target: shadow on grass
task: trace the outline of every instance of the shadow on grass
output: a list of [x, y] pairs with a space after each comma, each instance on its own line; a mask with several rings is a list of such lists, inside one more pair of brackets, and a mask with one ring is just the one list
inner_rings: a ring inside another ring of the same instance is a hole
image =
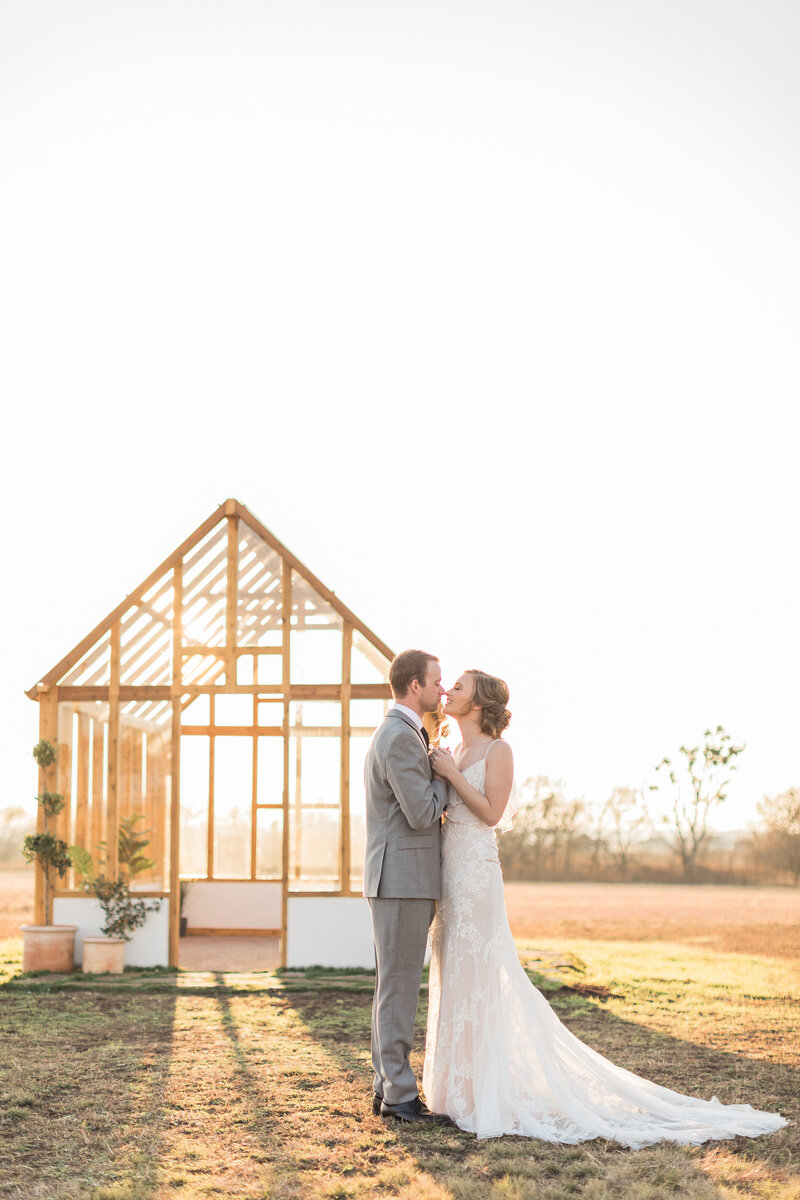
[[[780, 1195], [774, 1184], [787, 1183], [793, 1195], [800, 1170], [800, 1140], [796, 1125], [771, 1136], [706, 1143], [700, 1147], [680, 1147], [668, 1142], [636, 1152], [602, 1139], [572, 1147], [513, 1137], [480, 1141], [456, 1128], [418, 1130], [371, 1117], [364, 1122], [378, 1137], [388, 1134], [410, 1154], [424, 1177], [458, 1198], [474, 1195], [464, 1182], [463, 1169], [467, 1165], [474, 1179], [482, 1179], [488, 1190], [474, 1192], [475, 1197], [492, 1195], [488, 1181], [506, 1180], [504, 1187], [518, 1188], [519, 1197], [556, 1195], [663, 1196], [677, 1192], [697, 1200], [737, 1195], [738, 1182], [743, 1182], [743, 1195], [761, 1195], [749, 1187], [761, 1178], [764, 1195]], [[615, 1016], [589, 996], [563, 992], [555, 996], [555, 1010], [577, 1036], [617, 1064], [669, 1088], [708, 1099], [714, 1094], [724, 1103], [745, 1103], [798, 1120], [799, 1069], [695, 1044]], [[370, 1002], [362, 996], [334, 997], [308, 993], [285, 998], [325, 1053], [353, 1083], [350, 1088], [351, 1111], [368, 1112], [371, 1089], [371, 1070], [369, 1062]], [[412, 1063], [421, 1076], [426, 1004], [421, 999]]]

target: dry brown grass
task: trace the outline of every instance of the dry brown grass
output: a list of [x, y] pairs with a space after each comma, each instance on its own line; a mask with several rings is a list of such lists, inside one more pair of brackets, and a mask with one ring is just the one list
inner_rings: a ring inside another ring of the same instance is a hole
[[[225, 988], [194, 994], [158, 978], [159, 992], [107, 986], [0, 990], [0, 1195], [9, 1200], [191, 1200], [217, 1196], [282, 1200], [369, 1200], [373, 1197], [431, 1200], [800, 1200], [800, 1138], [797, 1123], [775, 1135], [687, 1149], [664, 1145], [634, 1153], [604, 1141], [571, 1148], [512, 1138], [480, 1142], [456, 1129], [404, 1129], [372, 1117], [369, 1102], [369, 994], [312, 989], [283, 995], [266, 978], [262, 992]], [[783, 1112], [795, 1123], [800, 1115], [798, 893], [789, 890], [568, 884], [509, 884], [509, 908], [523, 957], [575, 955], [587, 965], [579, 990], [562, 989], [551, 996], [559, 1015], [578, 1036], [618, 1063], [678, 1090]], [[17, 909], [0, 928], [17, 933], [31, 875], [3, 873], [0, 883]], [[13, 936], [0, 946], [0, 975], [18, 972], [20, 942]], [[419, 1012], [415, 1066], [420, 1073], [425, 1011]]]
[[[455, 1129], [405, 1129], [372, 1117], [369, 1101], [369, 994], [315, 990], [286, 995], [225, 990], [204, 994], [23, 990], [0, 991], [0, 1102], [6, 1106], [0, 1125], [0, 1194], [12, 1200], [162, 1200], [219, 1196], [281, 1200], [365, 1200], [374, 1196], [429, 1200], [664, 1200], [796, 1200], [800, 1193], [800, 1138], [795, 1126], [771, 1136], [688, 1149], [663, 1144], [636, 1153], [602, 1141], [571, 1148], [512, 1138], [481, 1142]], [[571, 946], [587, 963], [584, 982], [605, 1000], [563, 989], [552, 997], [559, 1014], [578, 1036], [619, 1063], [669, 1086], [730, 1102], [745, 1101], [798, 1118], [800, 1063], [796, 1041], [800, 971], [791, 963], [639, 944], [588, 942]], [[415, 1066], [420, 1071], [425, 1005], [419, 1013]]]
[[573, 940], [585, 939], [680, 943], [724, 951], [796, 959], [800, 958], [800, 888], [584, 883], [509, 883], [505, 887], [510, 924], [516, 938]]

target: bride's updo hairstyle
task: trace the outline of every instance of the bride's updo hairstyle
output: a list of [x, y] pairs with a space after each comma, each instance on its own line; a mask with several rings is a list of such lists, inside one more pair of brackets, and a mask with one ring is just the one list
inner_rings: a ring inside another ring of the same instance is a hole
[[506, 707], [509, 697], [509, 688], [503, 680], [476, 669], [471, 669], [464, 672], [473, 677], [474, 689], [472, 700], [473, 705], [481, 709], [480, 727], [482, 732], [494, 739], [499, 738], [509, 723], [512, 714]]

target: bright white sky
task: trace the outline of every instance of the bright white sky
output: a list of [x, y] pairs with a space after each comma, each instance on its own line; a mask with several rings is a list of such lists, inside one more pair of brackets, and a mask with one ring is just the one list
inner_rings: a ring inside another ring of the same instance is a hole
[[441, 655], [447, 681], [475, 665], [509, 680], [518, 773], [563, 776], [571, 792], [599, 800], [615, 785], [639, 783], [663, 755], [718, 721], [749, 744], [719, 826], [746, 825], [761, 794], [800, 784], [797, 508], [800, 51], [800, 10], [793, 0], [487, 0], [483, 3], [277, 0], [0, 0], [0, 226], [5, 434], [0, 465], [8, 561], [3, 592], [3, 806], [26, 800], [36, 788], [29, 751], [38, 734], [28, 688], [226, 496], [238, 497], [395, 649], [417, 644]]

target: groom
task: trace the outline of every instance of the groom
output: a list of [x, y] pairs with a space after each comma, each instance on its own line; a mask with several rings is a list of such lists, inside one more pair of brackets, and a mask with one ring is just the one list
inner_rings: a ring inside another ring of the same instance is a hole
[[428, 735], [423, 726], [423, 714], [437, 711], [443, 691], [438, 658], [418, 650], [408, 650], [397, 655], [390, 666], [389, 678], [395, 703], [374, 735], [366, 761], [366, 845], [364, 891], [371, 907], [376, 959], [376, 980], [372, 1014], [373, 1113], [411, 1123], [448, 1121], [434, 1114], [422, 1103], [409, 1061], [428, 931], [435, 913], [435, 901], [440, 895], [440, 820], [447, 799], [444, 781], [433, 778], [428, 758]]

